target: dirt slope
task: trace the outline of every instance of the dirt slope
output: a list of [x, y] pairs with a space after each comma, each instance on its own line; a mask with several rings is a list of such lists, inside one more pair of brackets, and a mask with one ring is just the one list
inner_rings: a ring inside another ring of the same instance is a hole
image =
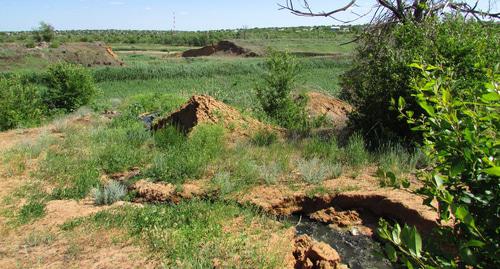
[[230, 41], [221, 41], [214, 45], [207, 46], [197, 49], [188, 50], [182, 53], [182, 57], [193, 57], [208, 56], [216, 54], [219, 55], [226, 55], [239, 56], [252, 57], [259, 56], [254, 52], [250, 51], [250, 50], [238, 45], [234, 42]]

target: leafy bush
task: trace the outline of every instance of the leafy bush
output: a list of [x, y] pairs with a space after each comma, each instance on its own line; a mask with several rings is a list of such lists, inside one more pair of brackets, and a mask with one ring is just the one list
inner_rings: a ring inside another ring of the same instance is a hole
[[121, 200], [126, 196], [127, 192], [126, 187], [122, 184], [116, 181], [112, 180], [104, 186], [97, 188], [92, 189], [92, 195], [94, 199], [94, 203], [97, 205], [109, 205]]
[[270, 51], [269, 56], [265, 64], [266, 72], [264, 76], [265, 82], [265, 86], [257, 87], [257, 96], [264, 112], [281, 126], [296, 131], [307, 131], [313, 122], [308, 117], [305, 108], [307, 101], [307, 96], [303, 95], [294, 100], [291, 95], [299, 70], [298, 63], [295, 57], [286, 52]]
[[445, 66], [452, 67], [457, 74], [457, 81], [454, 85], [453, 91], [459, 92], [463, 89], [481, 87], [487, 78], [484, 67], [492, 67], [500, 57], [498, 46], [500, 42], [500, 32], [497, 25], [470, 21], [465, 21], [460, 17], [455, 18], [435, 19], [417, 24], [410, 22], [385, 28], [390, 30], [367, 31], [362, 37], [352, 68], [343, 76], [341, 98], [346, 100], [356, 108], [350, 118], [356, 130], [363, 130], [363, 135], [368, 138], [371, 147], [377, 147], [377, 142], [391, 140], [421, 140], [420, 134], [412, 132], [409, 125], [403, 120], [398, 119], [399, 114], [396, 109], [391, 109], [390, 99], [401, 97], [408, 101], [407, 107], [413, 111], [416, 117], [424, 112], [410, 96], [413, 92], [410, 83], [413, 78], [418, 76], [418, 72], [407, 66], [415, 60], [422, 60], [428, 62], [442, 62]]
[[45, 75], [45, 82], [48, 88], [44, 95], [43, 94], [44, 101], [50, 109], [60, 109], [69, 112], [73, 111], [80, 107], [89, 103], [89, 102], [96, 92], [96, 88], [93, 81], [90, 71], [80, 66], [67, 63], [58, 63], [48, 67], [48, 71]]
[[0, 78], [0, 130], [5, 130], [18, 127], [28, 127], [40, 123], [43, 117], [46, 112], [46, 108], [42, 101], [40, 93], [40, 87], [23, 83], [19, 76], [13, 76], [9, 78]]
[[45, 22], [40, 22], [39, 28], [33, 32], [34, 36], [34, 39], [38, 42], [42, 42], [42, 41], [46, 42], [50, 42], [54, 39], [55, 35], [55, 28], [51, 25]]
[[[497, 71], [485, 70], [490, 82], [463, 89], [460, 93], [454, 90], [464, 83], [456, 72], [438, 67], [412, 64], [423, 76], [413, 82], [415, 90], [415, 101], [426, 113], [417, 117], [413, 111], [404, 109], [406, 102], [403, 98], [399, 99], [399, 109], [410, 124], [423, 134], [425, 153], [436, 163], [432, 171], [422, 175], [424, 185], [420, 191], [427, 197], [424, 203], [429, 204], [436, 199], [439, 205], [436, 209], [442, 221], [451, 221], [453, 226], [440, 226], [438, 233], [433, 239], [434, 244], [422, 247], [417, 230], [413, 230], [410, 234], [414, 240], [399, 240], [404, 234], [399, 235], [399, 226], [391, 227], [382, 223], [379, 234], [390, 242], [387, 248], [389, 256], [395, 261], [399, 258], [409, 268], [417, 266], [421, 268], [462, 268], [466, 267], [483, 268], [500, 268], [500, 251], [499, 244], [500, 232], [498, 228], [500, 207], [499, 184], [500, 170], [498, 137], [500, 124], [500, 116], [498, 112], [500, 97], [500, 76]], [[442, 244], [457, 246], [459, 258], [443, 252]], [[427, 248], [430, 252], [423, 252]]]

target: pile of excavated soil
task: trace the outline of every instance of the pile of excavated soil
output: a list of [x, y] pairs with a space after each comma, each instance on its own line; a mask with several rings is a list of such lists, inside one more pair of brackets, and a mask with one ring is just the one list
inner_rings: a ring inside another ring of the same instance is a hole
[[248, 137], [255, 132], [263, 129], [272, 130], [272, 127], [266, 125], [250, 117], [244, 116], [236, 109], [207, 95], [195, 95], [177, 111], [166, 117], [160, 118], [154, 122], [152, 129], [156, 131], [170, 125], [174, 125], [185, 133], [188, 133], [199, 124], [221, 124], [229, 131], [230, 137], [236, 138], [241, 137]]
[[306, 108], [310, 116], [317, 117], [324, 116], [328, 124], [332, 126], [336, 130], [342, 130], [346, 128], [348, 123], [348, 114], [353, 111], [352, 106], [345, 102], [337, 98], [332, 97], [321, 93], [315, 92], [307, 92], [308, 102]]
[[259, 56], [254, 52], [253, 52], [248, 49], [242, 47], [233, 42], [229, 41], [221, 41], [217, 43], [218, 44], [203, 47], [198, 49], [193, 49], [186, 51], [182, 53], [182, 57], [193, 57], [208, 56], [216, 54], [219, 55], [231, 55], [235, 56], [254, 57]]
[[47, 56], [52, 62], [60, 60], [73, 63], [80, 64], [90, 67], [93, 66], [122, 66], [123, 62], [119, 60], [118, 56], [113, 51], [110, 47], [101, 42], [96, 42], [92, 43], [76, 43], [62, 44], [59, 48], [50, 50], [47, 54]]
[[101, 42], [86, 43], [81, 42], [79, 43], [66, 43], [61, 45], [57, 48], [50, 48], [47, 43], [42, 43], [38, 46], [34, 48], [27, 48], [22, 44], [0, 44], [0, 50], [1, 54], [0, 58], [4, 64], [0, 64], [0, 71], [7, 71], [15, 67], [28, 67], [33, 68], [35, 63], [37, 67], [42, 68], [52, 63], [63, 62], [78, 64], [89, 67], [96, 66], [121, 66], [124, 64], [113, 51], [109, 46]]
[[295, 243], [295, 248], [293, 252], [296, 262], [294, 268], [299, 269], [337, 269], [346, 268], [346, 266], [340, 263], [341, 259], [337, 251], [327, 244], [322, 242], [318, 242], [306, 235], [302, 235], [295, 238], [294, 245]]

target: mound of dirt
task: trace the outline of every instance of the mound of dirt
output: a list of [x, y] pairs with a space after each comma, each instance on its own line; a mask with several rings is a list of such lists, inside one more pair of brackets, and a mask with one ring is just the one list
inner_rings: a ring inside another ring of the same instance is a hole
[[315, 117], [324, 116], [329, 124], [331, 124], [335, 130], [342, 130], [347, 127], [348, 119], [348, 114], [353, 111], [352, 106], [345, 102], [341, 100], [321, 93], [315, 92], [311, 92], [307, 93], [308, 103], [306, 108], [309, 115]]
[[59, 48], [51, 50], [47, 55], [51, 61], [55, 61], [62, 60], [73, 63], [80, 64], [90, 67], [93, 66], [122, 66], [123, 62], [120, 61], [118, 57], [113, 51], [110, 47], [101, 42], [96, 42], [92, 43], [76, 43], [62, 44]]
[[340, 257], [336, 250], [329, 245], [325, 243], [316, 241], [306, 235], [302, 235], [295, 238], [295, 248], [293, 252], [296, 262], [294, 268], [299, 269], [335, 269], [346, 268], [340, 264]]
[[164, 128], [169, 125], [174, 125], [185, 133], [189, 133], [196, 125], [205, 123], [212, 124], [221, 124], [229, 131], [232, 137], [249, 137], [254, 131], [265, 129], [272, 129], [272, 127], [266, 125], [250, 117], [246, 117], [234, 108], [207, 95], [197, 95], [190, 98], [191, 99], [177, 111], [166, 117], [160, 118], [155, 121], [152, 127], [154, 131]]
[[48, 43], [43, 42], [34, 48], [27, 48], [22, 44], [0, 44], [0, 48], [2, 63], [0, 63], [0, 71], [7, 71], [13, 68], [26, 67], [38, 67], [42, 68], [52, 63], [62, 62], [60, 61], [83, 65], [88, 67], [97, 66], [121, 66], [124, 64], [113, 51], [110, 47], [101, 42], [86, 43], [82, 42], [78, 43], [65, 43], [56, 48], [50, 48]]
[[248, 57], [254, 57], [259, 56], [254, 52], [253, 52], [248, 49], [242, 47], [233, 42], [229, 41], [221, 41], [217, 43], [218, 44], [203, 47], [198, 49], [193, 49], [186, 51], [182, 53], [182, 57], [193, 57], [208, 56], [216, 54], [225, 55], [243, 56]]

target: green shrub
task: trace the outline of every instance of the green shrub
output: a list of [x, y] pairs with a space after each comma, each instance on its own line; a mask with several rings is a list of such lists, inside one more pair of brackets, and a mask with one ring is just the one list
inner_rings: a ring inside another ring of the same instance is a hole
[[35, 42], [32, 40], [29, 41], [25, 44], [26, 48], [35, 48], [36, 46]]
[[[422, 268], [500, 268], [499, 228], [500, 218], [500, 186], [499, 182], [500, 172], [500, 147], [498, 140], [500, 121], [499, 107], [500, 95], [500, 76], [497, 69], [483, 71], [489, 76], [489, 82], [456, 92], [456, 87], [463, 85], [462, 76], [453, 70], [432, 66], [413, 65], [423, 75], [413, 82], [415, 100], [425, 112], [425, 116], [416, 116], [413, 111], [405, 109], [406, 99], [399, 99], [398, 103], [399, 111], [416, 130], [422, 132], [425, 152], [435, 164], [432, 170], [422, 175], [424, 185], [419, 192], [426, 196], [425, 203], [429, 205], [436, 200], [440, 206], [436, 207], [441, 221], [454, 224], [440, 226], [438, 232], [427, 245], [423, 245], [418, 231], [404, 228], [402, 233], [399, 225], [391, 226], [383, 222], [379, 230], [381, 237], [388, 241], [386, 251], [393, 261], [398, 261]], [[443, 252], [442, 245], [455, 246], [459, 259], [453, 253]]]
[[94, 199], [94, 203], [97, 205], [109, 205], [121, 200], [126, 196], [127, 192], [126, 187], [122, 184], [116, 181], [112, 180], [104, 186], [97, 188], [92, 189], [91, 193]]
[[416, 60], [423, 60], [427, 62], [442, 62], [444, 66], [452, 67], [457, 74], [457, 81], [454, 85], [454, 91], [458, 92], [469, 87], [482, 87], [483, 83], [487, 82], [487, 77], [483, 67], [492, 67], [500, 58], [500, 51], [497, 46], [500, 42], [500, 32], [497, 25], [466, 20], [461, 17], [456, 18], [434, 19], [417, 24], [409, 22], [385, 28], [390, 30], [367, 31], [362, 37], [352, 68], [343, 76], [341, 98], [352, 104], [356, 108], [350, 118], [356, 130], [362, 130], [364, 135], [371, 142], [369, 146], [377, 148], [379, 142], [406, 140], [421, 140], [421, 134], [410, 131], [410, 126], [403, 120], [398, 119], [399, 114], [396, 109], [391, 109], [391, 98], [403, 97], [408, 102], [407, 107], [413, 111], [417, 117], [424, 112], [411, 97], [413, 91], [410, 84], [413, 78], [418, 77], [418, 72], [407, 66]]
[[264, 86], [257, 87], [256, 92], [263, 110], [269, 117], [277, 122], [281, 126], [292, 130], [305, 131], [309, 129], [312, 122], [308, 119], [305, 107], [307, 103], [307, 98], [304, 94], [295, 100], [292, 98], [291, 93], [295, 85], [299, 70], [296, 58], [286, 52], [271, 51], [265, 65], [266, 72], [264, 76], [265, 84]]
[[55, 35], [55, 28], [51, 25], [45, 22], [41, 22], [40, 21], [39, 28], [37, 29], [33, 32], [35, 40], [38, 42], [42, 42], [42, 41], [46, 42], [50, 42], [54, 39]]
[[45, 82], [48, 88], [43, 95], [44, 103], [51, 109], [62, 110], [67, 112], [71, 112], [84, 105], [88, 104], [91, 99], [96, 93], [96, 88], [89, 70], [77, 65], [66, 63], [58, 63], [48, 67], [48, 71], [45, 75]]
[[259, 146], [268, 146], [276, 142], [278, 137], [276, 133], [272, 131], [266, 130], [265, 129], [257, 132], [251, 139], [252, 144]]
[[52, 42], [51, 42], [49, 46], [49, 48], [55, 49], [60, 47], [60, 43], [56, 41]]
[[13, 76], [9, 78], [0, 78], [0, 130], [5, 130], [18, 127], [28, 127], [40, 123], [44, 116], [47, 110], [42, 101], [40, 87], [23, 83], [19, 76]]
[[152, 166], [145, 174], [156, 179], [173, 183], [182, 183], [189, 178], [194, 179], [200, 176], [209, 163], [215, 159], [222, 151], [224, 147], [223, 142], [224, 130], [221, 126], [215, 125], [198, 125], [190, 134], [188, 138], [183, 138], [181, 132], [172, 127], [165, 128], [156, 132], [155, 137], [157, 146], [163, 150], [154, 157]]

